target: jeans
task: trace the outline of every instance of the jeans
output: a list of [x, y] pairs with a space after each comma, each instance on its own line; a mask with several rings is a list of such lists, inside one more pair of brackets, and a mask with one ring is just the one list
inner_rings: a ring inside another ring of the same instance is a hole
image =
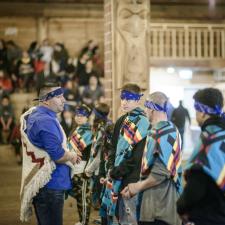
[[129, 199], [125, 199], [120, 196], [119, 197], [118, 201], [119, 205], [119, 220], [121, 225], [137, 225], [137, 216], [136, 212], [137, 202], [137, 196], [135, 196]]
[[55, 190], [44, 188], [43, 187], [35, 197], [34, 196], [33, 203], [37, 220], [38, 221], [38, 225], [62, 225], [63, 223], [63, 215], [64, 195], [64, 191], [62, 190]]

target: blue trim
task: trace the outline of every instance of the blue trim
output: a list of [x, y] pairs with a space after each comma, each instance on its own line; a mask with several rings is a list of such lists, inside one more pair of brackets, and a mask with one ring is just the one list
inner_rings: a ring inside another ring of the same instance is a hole
[[144, 94], [139, 94], [133, 93], [129, 91], [124, 90], [122, 91], [120, 96], [121, 100], [132, 100], [139, 101], [140, 99], [143, 95]]

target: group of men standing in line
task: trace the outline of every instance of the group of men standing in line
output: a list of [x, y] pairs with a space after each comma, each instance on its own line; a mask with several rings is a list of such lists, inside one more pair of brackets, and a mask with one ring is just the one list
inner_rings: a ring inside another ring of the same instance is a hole
[[[141, 225], [179, 225], [184, 224], [207, 225], [225, 225], [225, 115], [223, 111], [223, 97], [221, 92], [214, 88], [208, 88], [197, 91], [193, 98], [195, 102], [196, 118], [202, 130], [199, 141], [183, 173], [181, 165], [182, 160], [181, 139], [178, 129], [172, 122], [168, 120], [167, 113], [170, 109], [170, 103], [168, 98], [163, 92], [153, 92], [144, 103], [145, 111], [140, 107], [140, 100], [143, 95], [139, 86], [130, 83], [123, 86], [121, 90], [121, 107], [124, 113], [114, 124], [108, 120], [109, 107], [102, 103], [93, 110], [95, 115], [93, 129], [87, 121], [92, 111], [84, 104], [75, 110], [75, 120], [77, 125], [68, 139], [65, 134], [57, 119], [56, 114], [62, 112], [65, 101], [62, 88], [54, 84], [45, 85], [41, 90], [38, 100], [40, 105], [32, 108], [23, 114], [21, 118], [21, 126], [23, 149], [23, 163], [21, 193], [21, 221], [27, 221], [31, 215], [31, 210], [33, 205], [39, 225], [63, 225], [63, 206], [65, 193], [76, 198], [80, 222], [76, 224], [87, 225], [89, 221], [90, 207], [90, 177], [94, 178], [94, 188], [101, 199], [100, 213], [102, 224]], [[186, 182], [184, 189], [182, 183], [183, 175]]]

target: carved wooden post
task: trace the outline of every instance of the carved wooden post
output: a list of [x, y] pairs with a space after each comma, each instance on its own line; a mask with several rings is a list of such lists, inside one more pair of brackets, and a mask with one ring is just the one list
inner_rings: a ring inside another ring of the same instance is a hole
[[112, 78], [111, 82], [112, 92], [110, 95], [112, 99], [112, 111], [114, 120], [117, 116], [120, 103], [119, 94], [119, 89], [126, 83], [130, 82], [138, 84], [144, 89], [148, 89], [149, 65], [149, 17], [150, 7], [149, 0], [105, 0], [105, 73], [105, 82], [108, 83], [107, 87], [109, 87], [110, 75]]

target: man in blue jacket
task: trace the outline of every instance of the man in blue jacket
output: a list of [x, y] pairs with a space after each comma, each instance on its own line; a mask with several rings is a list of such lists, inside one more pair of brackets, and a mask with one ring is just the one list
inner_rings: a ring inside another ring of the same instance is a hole
[[21, 130], [23, 149], [23, 166], [21, 192], [21, 220], [26, 221], [30, 218], [32, 206], [33, 204], [38, 222], [39, 225], [63, 225], [63, 216], [64, 191], [71, 188], [70, 170], [69, 163], [71, 167], [77, 162], [78, 158], [75, 152], [68, 151], [66, 143], [66, 136], [57, 119], [57, 113], [62, 112], [64, 107], [65, 100], [63, 96], [63, 89], [56, 84], [52, 83], [48, 83], [42, 88], [38, 99], [39, 105], [30, 109], [21, 116], [21, 122], [22, 126]]

